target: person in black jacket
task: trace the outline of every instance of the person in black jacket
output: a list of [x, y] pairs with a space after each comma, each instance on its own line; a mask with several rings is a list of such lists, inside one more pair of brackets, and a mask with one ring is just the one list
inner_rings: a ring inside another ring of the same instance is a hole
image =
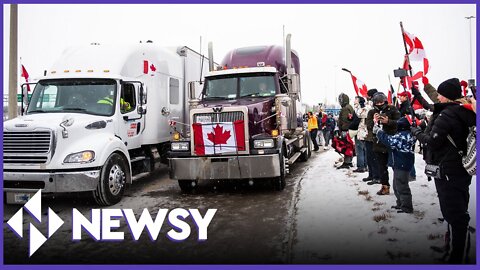
[[[466, 152], [467, 144], [467, 138], [470, 127], [476, 125], [476, 116], [467, 100], [462, 97], [462, 92], [459, 80], [455, 78], [446, 81], [440, 84], [437, 90], [440, 103], [433, 104], [434, 110], [430, 122], [423, 132], [420, 127], [415, 127], [411, 128], [412, 133], [424, 146], [424, 158], [427, 164], [431, 164], [440, 166], [440, 178], [435, 178], [435, 182], [441, 209], [442, 215], [452, 228], [452, 249], [450, 254], [449, 263], [463, 263], [468, 229], [468, 225], [470, 218], [468, 213], [469, 187], [472, 178], [467, 172], [463, 166], [460, 151]], [[448, 137], [452, 139], [456, 146], [451, 143]]]
[[[374, 107], [368, 114], [367, 119], [373, 117], [373, 121], [367, 121], [367, 127], [369, 130], [373, 130], [373, 125], [379, 125], [387, 135], [394, 135], [397, 131], [397, 120], [400, 119], [400, 113], [396, 107], [387, 103], [387, 98], [384, 93], [379, 92], [374, 95], [372, 99]], [[375, 136], [373, 139], [373, 150], [375, 154], [380, 181], [382, 185], [381, 189], [376, 193], [379, 195], [386, 195], [390, 194], [390, 188], [388, 170], [388, 159], [389, 153], [387, 147], [380, 142]], [[366, 183], [370, 185], [377, 184], [376, 180]]]
[[[380, 184], [380, 177], [378, 171], [378, 167], [375, 155], [373, 151], [373, 141], [374, 135], [372, 129], [374, 125], [373, 120], [373, 113], [371, 114], [367, 113], [367, 117], [365, 120], [365, 125], [366, 123], [368, 133], [365, 139], [365, 145], [367, 154], [367, 158], [368, 176], [361, 181], [372, 183], [376, 183]], [[374, 95], [378, 93], [377, 89], [369, 89], [367, 92], [367, 107], [369, 107], [369, 112], [373, 106], [372, 100]]]

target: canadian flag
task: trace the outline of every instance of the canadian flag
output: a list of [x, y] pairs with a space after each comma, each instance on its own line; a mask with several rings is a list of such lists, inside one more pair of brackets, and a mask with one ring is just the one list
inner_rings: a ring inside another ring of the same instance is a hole
[[149, 74], [150, 70], [151, 72], [155, 72], [156, 70], [156, 68], [154, 64], [149, 64], [149, 61], [148, 60], [144, 60], [143, 63], [143, 73], [145, 74]]
[[204, 123], [195, 123], [192, 125], [193, 129], [194, 145], [194, 153], [199, 156], [226, 153], [236, 153], [239, 151], [245, 151], [245, 143], [244, 120], [238, 120], [234, 122]]
[[365, 83], [358, 79], [352, 73], [351, 75], [354, 86], [355, 91], [358, 97], [359, 95], [366, 98], [367, 94], [367, 90], [368, 91], [367, 87]]
[[407, 79], [408, 88], [411, 88], [411, 82], [416, 81], [420, 79], [427, 74], [430, 68], [429, 62], [426, 56], [425, 50], [421, 41], [414, 35], [404, 31], [404, 40], [408, 47], [408, 55], [405, 56], [404, 63], [404, 69], [410, 70], [410, 67], [413, 73], [414, 69], [417, 72]]

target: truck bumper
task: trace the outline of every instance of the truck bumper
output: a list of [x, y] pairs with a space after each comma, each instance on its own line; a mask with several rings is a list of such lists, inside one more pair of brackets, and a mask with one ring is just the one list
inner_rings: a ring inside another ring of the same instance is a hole
[[237, 179], [267, 178], [280, 176], [280, 163], [278, 154], [273, 154], [269, 155], [239, 156], [204, 157], [170, 158], [170, 178], [177, 180], [192, 180]]
[[34, 192], [41, 188], [43, 193], [72, 192], [78, 192], [95, 190], [99, 181], [100, 175], [100, 168], [85, 171], [71, 172], [8, 172], [3, 171], [4, 187], [4, 191], [9, 192]]

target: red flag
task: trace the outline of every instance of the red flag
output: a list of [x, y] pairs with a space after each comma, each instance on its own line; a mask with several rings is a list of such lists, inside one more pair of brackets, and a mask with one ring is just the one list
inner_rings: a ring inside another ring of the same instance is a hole
[[350, 73], [352, 78], [352, 80], [357, 97], [358, 96], [366, 97], [368, 89], [365, 83], [358, 79], [354, 75]]
[[[26, 83], [28, 83], [29, 77], [29, 75], [23, 64], [21, 66], [22, 69], [21, 73], [21, 77], [25, 78]], [[31, 85], [27, 84], [27, 89], [29, 93], [30, 91], [30, 86]]]
[[389, 89], [388, 94], [388, 98], [387, 96], [388, 102], [388, 104], [392, 104], [393, 102], [392, 97], [392, 93]]

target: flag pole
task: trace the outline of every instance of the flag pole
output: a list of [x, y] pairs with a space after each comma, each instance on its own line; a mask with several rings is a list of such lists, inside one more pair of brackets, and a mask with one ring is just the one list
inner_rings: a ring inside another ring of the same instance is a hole
[[357, 96], [359, 96], [357, 89], [357, 88], [354, 81], [353, 80], [352, 74], [351, 71], [345, 68], [342, 68], [342, 71], [344, 71], [350, 74], [354, 88], [355, 91]]
[[[404, 30], [402, 21], [400, 21], [400, 24], [405, 51], [405, 57], [407, 61], [409, 69], [410, 77], [413, 77], [412, 68], [410, 64], [409, 55], [405, 38], [405, 32]], [[416, 98], [417, 97], [413, 96], [412, 101], [408, 100], [410, 109], [412, 116], [412, 126], [416, 126], [415, 118], [416, 118], [413, 108], [412, 104], [415, 102]], [[405, 82], [408, 88], [408, 81]], [[416, 87], [413, 84], [412, 82], [412, 87]], [[412, 93], [413, 95], [413, 90]]]
[[404, 45], [405, 53], [405, 57], [406, 57], [409, 69], [410, 77], [413, 77], [412, 69], [410, 64], [409, 55], [405, 38], [405, 34], [403, 26], [403, 24], [400, 20], [400, 25], [402, 34], [402, 38]]

